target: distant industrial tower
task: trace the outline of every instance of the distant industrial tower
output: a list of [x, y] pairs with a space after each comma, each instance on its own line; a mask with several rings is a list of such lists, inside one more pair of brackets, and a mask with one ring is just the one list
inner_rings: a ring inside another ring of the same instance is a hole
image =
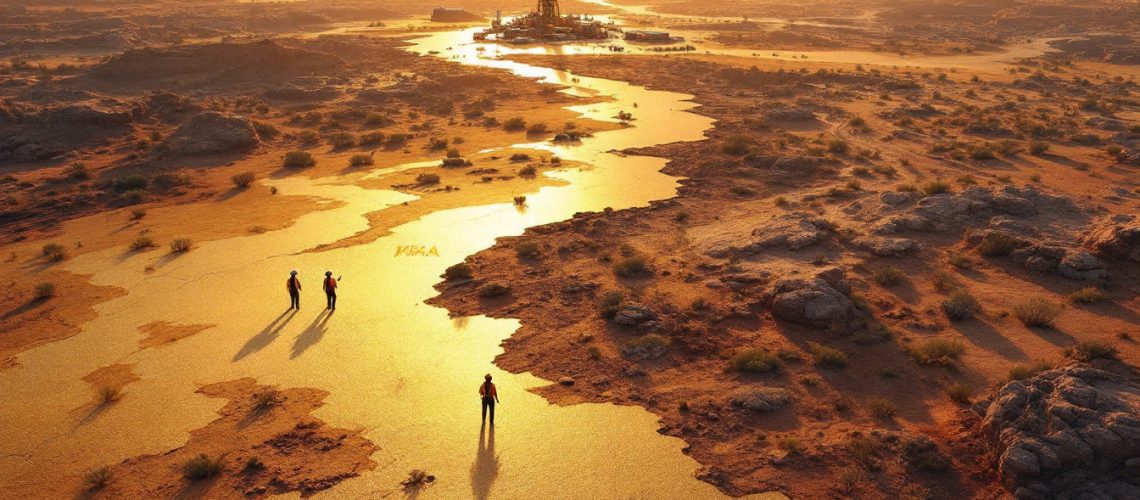
[[560, 8], [557, 0], [538, 0], [538, 11], [539, 17], [543, 22], [552, 23], [559, 21], [561, 19]]

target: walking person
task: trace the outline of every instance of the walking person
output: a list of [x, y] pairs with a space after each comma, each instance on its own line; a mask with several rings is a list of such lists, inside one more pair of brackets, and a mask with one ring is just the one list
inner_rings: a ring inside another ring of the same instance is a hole
[[494, 426], [495, 405], [499, 402], [496, 386], [492, 382], [492, 376], [486, 373], [484, 383], [479, 387], [479, 392], [482, 402], [482, 418], [484, 425], [487, 421], [488, 409], [490, 413], [490, 420], [491, 426]]
[[326, 271], [323, 287], [326, 294], [327, 302], [326, 310], [336, 310], [336, 301], [337, 297], [336, 292], [338, 284], [337, 283], [337, 279], [332, 278], [332, 271]]
[[291, 301], [290, 309], [295, 309], [299, 310], [300, 306], [300, 294], [302, 287], [298, 277], [298, 270], [292, 270], [286, 284], [287, 289], [290, 296], [290, 303]]

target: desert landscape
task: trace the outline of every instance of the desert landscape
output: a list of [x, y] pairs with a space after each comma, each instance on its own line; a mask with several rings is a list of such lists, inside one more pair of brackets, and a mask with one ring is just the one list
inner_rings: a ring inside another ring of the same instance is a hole
[[[1100, 0], [847, 1], [457, 0], [448, 4], [351, 0], [244, 1], [28, 0], [0, 5], [0, 268], [6, 276], [0, 318], [0, 498], [736, 498], [1140, 499], [1140, 191], [1140, 2]], [[480, 419], [486, 374], [497, 389], [497, 417]]]

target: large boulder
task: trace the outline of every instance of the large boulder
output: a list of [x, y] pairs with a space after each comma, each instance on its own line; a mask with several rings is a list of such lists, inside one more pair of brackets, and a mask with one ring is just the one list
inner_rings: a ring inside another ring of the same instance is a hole
[[848, 296], [850, 285], [845, 278], [843, 270], [832, 269], [821, 273], [812, 279], [791, 279], [779, 281], [769, 293], [769, 300], [772, 313], [779, 318], [798, 323], [840, 332], [850, 331], [856, 326], [860, 316], [858, 309]]
[[196, 115], [177, 129], [164, 143], [166, 150], [176, 155], [185, 156], [192, 156], [246, 151], [258, 147], [260, 139], [251, 121], [247, 117], [216, 112], [206, 112]]
[[998, 473], [1003, 484], [1019, 498], [1032, 499], [1061, 498], [1140, 498], [1140, 382], [1140, 377], [1134, 369], [1115, 361], [1098, 360], [1091, 363], [1076, 363], [1043, 372], [1023, 381], [1014, 381], [1001, 388], [990, 402], [978, 406], [983, 414], [982, 429], [998, 458]]
[[758, 387], [760, 388], [745, 389], [736, 393], [731, 397], [730, 401], [733, 405], [757, 412], [772, 412], [782, 408], [792, 401], [793, 398], [792, 393], [785, 389], [768, 387]]
[[752, 231], [752, 236], [756, 238], [751, 244], [742, 249], [745, 253], [757, 253], [765, 249], [776, 247], [784, 247], [790, 250], [798, 250], [815, 244], [827, 237], [831, 224], [821, 219], [815, 218], [801, 212], [795, 212], [774, 217], [760, 227]]
[[1084, 239], [1083, 244], [1099, 256], [1106, 258], [1122, 259], [1140, 262], [1140, 220], [1134, 215], [1116, 215], [1102, 221], [1095, 226]]

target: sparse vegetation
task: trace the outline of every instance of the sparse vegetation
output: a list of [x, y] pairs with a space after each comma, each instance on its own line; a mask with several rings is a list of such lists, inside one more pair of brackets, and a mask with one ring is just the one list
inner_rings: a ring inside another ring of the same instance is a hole
[[797, 438], [789, 436], [778, 441], [776, 446], [790, 454], [798, 454], [803, 452], [806, 448]]
[[473, 270], [467, 263], [458, 263], [447, 268], [443, 276], [447, 280], [471, 279], [473, 275]]
[[254, 173], [250, 171], [246, 171], [232, 176], [231, 181], [236, 188], [243, 189], [251, 185], [256, 178]]
[[424, 185], [432, 185], [440, 183], [440, 177], [438, 174], [430, 173], [420, 173], [415, 179], [417, 184]]
[[1081, 361], [1089, 361], [1097, 359], [1104, 359], [1113, 360], [1118, 359], [1119, 354], [1117, 349], [1107, 342], [1100, 340], [1086, 340], [1078, 343], [1070, 348], [1066, 349], [1066, 355], [1074, 359]]
[[897, 410], [895, 403], [885, 398], [876, 398], [869, 401], [868, 408], [874, 417], [885, 420], [893, 418]]
[[995, 231], [987, 233], [978, 245], [977, 250], [982, 256], [1003, 256], [1008, 255], [1019, 246], [1020, 242], [1017, 238], [1005, 233]]
[[409, 473], [407, 478], [400, 483], [406, 488], [412, 489], [421, 487], [433, 483], [436, 477], [421, 469], [413, 469]]
[[350, 157], [349, 162], [350, 167], [357, 167], [368, 166], [373, 165], [373, 157], [368, 154], [355, 154]]
[[211, 478], [220, 474], [225, 466], [224, 458], [218, 457], [211, 457], [206, 454], [201, 454], [184, 463], [182, 469], [183, 477], [192, 481], [197, 481]]
[[493, 282], [483, 285], [478, 292], [479, 296], [485, 298], [493, 298], [507, 295], [513, 290], [509, 286], [499, 283]]
[[177, 238], [171, 241], [170, 248], [173, 253], [182, 253], [187, 252], [192, 249], [193, 244], [192, 240], [185, 237], [180, 237], [182, 238]]
[[891, 266], [887, 266], [879, 269], [873, 273], [873, 277], [874, 281], [879, 284], [886, 287], [898, 285], [906, 281], [906, 273], [899, 269]]
[[544, 123], [536, 123], [529, 125], [526, 132], [530, 135], [539, 135], [547, 133], [547, 125]]
[[955, 321], [959, 321], [971, 319], [981, 310], [981, 306], [978, 300], [966, 290], [960, 290], [951, 294], [947, 299], [942, 302], [941, 307], [943, 311], [950, 320]]
[[57, 243], [50, 243], [44, 245], [41, 250], [41, 255], [46, 258], [50, 262], [58, 262], [67, 258], [68, 254], [66, 247]]
[[921, 343], [908, 349], [910, 355], [918, 364], [948, 366], [959, 359], [966, 349], [965, 345], [961, 342], [947, 339], [932, 339]]
[[749, 348], [741, 351], [737, 353], [730, 359], [729, 364], [730, 369], [734, 371], [746, 373], [764, 373], [778, 370], [780, 366], [780, 360], [777, 356], [762, 348]]
[[1019, 364], [1012, 366], [1009, 373], [1009, 379], [1012, 381], [1023, 380], [1031, 377], [1043, 371], [1049, 370], [1053, 368], [1053, 364], [1045, 360], [1038, 360], [1029, 365]]
[[1086, 287], [1071, 293], [1069, 296], [1070, 301], [1080, 304], [1091, 304], [1104, 301], [1106, 297], [1105, 293], [1098, 288], [1093, 286]]
[[110, 468], [103, 466], [90, 471], [84, 476], [84, 484], [89, 491], [97, 491], [106, 487], [110, 482], [112, 478], [112, 473]]
[[540, 248], [537, 243], [530, 241], [524, 241], [518, 243], [515, 248], [517, 257], [525, 259], [533, 259], [538, 257], [540, 253]]
[[507, 131], [520, 131], [525, 130], [527, 126], [525, 120], [521, 117], [512, 117], [503, 122], [502, 128]]
[[1026, 326], [1033, 327], [1051, 328], [1062, 311], [1062, 306], [1052, 302], [1042, 297], [1034, 297], [1018, 304], [1013, 307], [1014, 316]]
[[132, 251], [140, 251], [149, 248], [156, 246], [152, 238], [148, 236], [140, 236], [135, 239], [129, 244], [129, 249]]
[[609, 320], [614, 318], [620, 309], [624, 299], [624, 294], [620, 291], [609, 291], [602, 295], [598, 302], [599, 311], [602, 318]]
[[644, 256], [631, 256], [623, 259], [614, 265], [613, 269], [618, 276], [625, 277], [636, 277], [651, 274], [648, 261]]
[[56, 294], [56, 284], [49, 282], [42, 282], [35, 287], [33, 294], [34, 300], [41, 301], [54, 297]]
[[634, 359], [655, 359], [664, 355], [667, 351], [671, 343], [670, 339], [661, 335], [651, 333], [634, 338], [626, 341], [623, 350], [623, 354]]
[[813, 342], [811, 342], [808, 347], [811, 354], [812, 354], [815, 365], [827, 368], [841, 368], [847, 366], [849, 360], [848, 355], [841, 350]]
[[283, 164], [285, 168], [295, 169], [311, 167], [315, 165], [316, 162], [312, 154], [306, 151], [295, 150], [286, 153], [284, 157]]
[[962, 383], [954, 383], [946, 388], [946, 393], [951, 400], [961, 404], [969, 404], [973, 395], [974, 391], [972, 386]]
[[251, 407], [253, 412], [260, 413], [266, 412], [281, 402], [278, 392], [272, 389], [268, 389], [257, 393], [252, 396], [252, 403]]
[[942, 180], [933, 180], [922, 185], [922, 190], [925, 195], [930, 196], [947, 193], [951, 192], [951, 187], [949, 183]]
[[103, 386], [98, 389], [98, 400], [100, 405], [108, 405], [117, 401], [122, 397], [121, 391], [118, 387], [108, 386]]

